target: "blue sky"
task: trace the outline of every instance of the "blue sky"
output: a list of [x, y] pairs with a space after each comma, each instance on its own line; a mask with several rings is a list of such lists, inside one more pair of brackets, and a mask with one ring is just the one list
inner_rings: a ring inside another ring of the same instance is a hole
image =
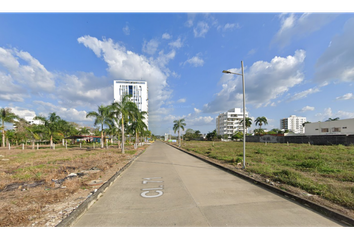
[[245, 66], [246, 107], [251, 117], [266, 116], [269, 123], [265, 129], [279, 128], [279, 120], [294, 114], [305, 117], [312, 122], [337, 117], [341, 119], [354, 118], [354, 14], [337, 12], [330, 13], [252, 12], [225, 12], [203, 13], [161, 11], [153, 13], [134, 13], [130, 12], [106, 13], [0, 13], [0, 107], [10, 107], [21, 116], [47, 115], [54, 111], [65, 120], [77, 122], [86, 126], [92, 126], [93, 120], [85, 117], [87, 112], [97, 109], [98, 104], [109, 105], [113, 100], [113, 79], [146, 79], [149, 87], [149, 127], [154, 134], [172, 133], [173, 120], [186, 118], [187, 127], [206, 133], [215, 129], [215, 119], [218, 114], [235, 107], [242, 107], [242, 82], [240, 76], [223, 74], [222, 69], [241, 72], [241, 59]]

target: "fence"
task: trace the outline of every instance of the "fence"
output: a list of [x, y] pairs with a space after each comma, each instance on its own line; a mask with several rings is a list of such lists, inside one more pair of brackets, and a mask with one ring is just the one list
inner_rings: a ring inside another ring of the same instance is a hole
[[349, 145], [354, 144], [354, 134], [350, 135], [301, 135], [295, 136], [297, 135], [289, 136], [275, 136], [271, 135], [257, 136], [247, 136], [246, 139], [247, 142], [265, 142], [288, 143], [309, 143], [315, 145], [336, 145], [340, 144], [345, 145]]

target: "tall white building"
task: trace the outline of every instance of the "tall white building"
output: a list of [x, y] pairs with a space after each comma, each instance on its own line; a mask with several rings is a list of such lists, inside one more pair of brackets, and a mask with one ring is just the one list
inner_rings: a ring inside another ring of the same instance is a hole
[[280, 129], [288, 130], [293, 132], [296, 133], [305, 133], [305, 130], [302, 124], [306, 122], [306, 117], [299, 117], [295, 115], [292, 115], [288, 118], [284, 118], [280, 120]]
[[[219, 114], [219, 115], [216, 119], [216, 129], [217, 135], [221, 135], [222, 136], [226, 134], [228, 135], [228, 138], [232, 138], [231, 137], [234, 133], [239, 131], [243, 132], [243, 124], [241, 124], [241, 120], [243, 120], [243, 109], [239, 108], [235, 108], [231, 109], [226, 112]], [[244, 117], [248, 117], [248, 113], [246, 112]]]
[[147, 82], [142, 80], [114, 80], [114, 101], [121, 101], [124, 95], [131, 95], [131, 101], [135, 103], [138, 107], [140, 112], [141, 111], [146, 111], [147, 113], [145, 116], [145, 120], [144, 121], [148, 128], [148, 90]]

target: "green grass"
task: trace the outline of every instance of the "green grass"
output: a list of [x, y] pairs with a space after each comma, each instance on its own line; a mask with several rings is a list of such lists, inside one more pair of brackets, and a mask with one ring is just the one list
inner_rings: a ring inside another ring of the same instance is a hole
[[[246, 143], [246, 171], [259, 174], [274, 181], [278, 181], [285, 184], [300, 188], [310, 193], [319, 195], [326, 199], [354, 210], [354, 146], [335, 145], [325, 146], [302, 144], [282, 144]], [[242, 162], [243, 150], [243, 143], [239, 142], [207, 142], [189, 141], [183, 143], [182, 147], [188, 150], [216, 159], [232, 164]]]

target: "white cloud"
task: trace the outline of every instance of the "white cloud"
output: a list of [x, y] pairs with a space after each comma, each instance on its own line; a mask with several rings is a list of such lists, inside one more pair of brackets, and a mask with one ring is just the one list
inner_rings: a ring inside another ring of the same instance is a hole
[[348, 93], [346, 94], [345, 94], [342, 96], [336, 98], [336, 100], [347, 100], [354, 99], [354, 95], [352, 93]]
[[279, 16], [281, 23], [280, 29], [279, 30], [273, 39], [273, 43], [277, 43], [281, 47], [288, 45], [291, 41], [295, 39], [299, 39], [309, 34], [318, 30], [330, 22], [335, 18], [336, 18], [338, 14], [311, 13], [305, 13], [300, 16], [292, 13], [293, 14], [280, 14]]
[[205, 37], [206, 33], [209, 31], [209, 27], [207, 23], [200, 21], [202, 22], [198, 22], [197, 26], [195, 27], [193, 31], [194, 31], [194, 36], [197, 37]]
[[331, 44], [320, 57], [319, 57], [315, 66], [315, 74], [314, 81], [323, 84], [327, 84], [332, 81], [345, 82], [354, 82], [354, 22], [354, 18], [351, 18], [345, 23], [342, 34], [334, 36], [331, 42]]
[[170, 39], [171, 37], [171, 35], [167, 33], [165, 33], [162, 35], [162, 39]]
[[11, 107], [12, 112], [22, 118], [29, 117], [35, 117], [36, 115], [36, 113], [34, 111], [19, 107]]
[[191, 58], [190, 58], [183, 63], [183, 65], [189, 64], [195, 67], [198, 67], [203, 66], [204, 62], [205, 61], [198, 56], [201, 54], [197, 54], [197, 55]]
[[196, 114], [201, 113], [201, 110], [196, 108], [194, 108], [195, 113], [198, 113]]
[[67, 108], [54, 105], [54, 104], [42, 101], [32, 101], [37, 105], [38, 105], [39, 116], [43, 116], [46, 117], [50, 114], [48, 113], [54, 112], [63, 119], [69, 122], [85, 122], [92, 121], [92, 119], [90, 118], [86, 118], [87, 112], [85, 111], [79, 111], [73, 108]]
[[128, 25], [127, 25], [122, 29], [125, 35], [130, 35], [130, 30]]
[[205, 117], [199, 116], [201, 117], [191, 118], [186, 118], [186, 123], [189, 129], [189, 127], [191, 127], [195, 126], [198, 127], [206, 125], [215, 125], [214, 121], [214, 118], [210, 116], [203, 116]]
[[99, 39], [89, 36], [84, 36], [79, 38], [78, 37], [78, 42], [83, 44], [95, 52], [95, 51], [102, 55], [103, 60], [107, 63], [108, 67], [107, 69], [109, 74], [116, 79], [142, 79], [148, 81], [149, 93], [149, 120], [157, 119], [161, 119], [160, 114], [166, 114], [169, 110], [162, 107], [164, 102], [171, 97], [172, 92], [167, 83], [167, 78], [170, 72], [166, 65], [175, 55], [174, 50], [165, 56], [161, 50], [157, 59], [150, 58], [140, 55], [128, 50], [116, 43], [111, 39], [97, 40]]
[[315, 110], [315, 107], [307, 106], [303, 107], [300, 111], [300, 112], [313, 111]]
[[226, 30], [231, 30], [235, 28], [240, 28], [240, 25], [237, 23], [226, 23], [224, 26], [220, 25], [217, 27], [217, 30], [228, 31]]
[[[16, 49], [5, 49], [0, 47], [0, 65], [6, 72], [1, 71], [1, 77], [4, 81], [4, 75], [6, 79], [11, 80], [10, 87], [12, 92], [14, 90], [19, 90], [19, 84], [22, 87], [35, 92], [43, 91], [46, 92], [50, 92], [55, 89], [55, 85], [54, 78], [53, 74], [46, 70], [44, 66], [36, 59], [31, 56], [28, 52], [20, 51]], [[21, 59], [23, 64], [19, 64], [18, 58]], [[19, 95], [17, 100], [21, 100], [21, 96], [20, 98]], [[23, 92], [19, 92], [16, 94], [23, 94]], [[14, 87], [16, 83], [17, 87]]]
[[147, 53], [151, 55], [153, 55], [156, 51], [158, 47], [159, 43], [156, 39], [152, 39], [148, 42], [144, 41], [144, 42], [143, 46], [142, 51]]
[[255, 49], [251, 49], [247, 54], [247, 55], [251, 55], [255, 54], [257, 50]]
[[288, 102], [301, 99], [304, 98], [306, 98], [308, 95], [316, 93], [320, 91], [318, 87], [314, 88], [311, 88], [309, 89], [295, 94], [291, 97], [287, 99]]
[[[257, 107], [266, 106], [271, 104], [271, 100], [275, 99], [285, 93], [292, 87], [302, 82], [304, 78], [303, 74], [301, 71], [306, 54], [304, 50], [297, 50], [293, 56], [281, 57], [274, 57], [270, 62], [260, 61], [254, 63], [249, 69], [245, 68], [245, 78], [246, 104], [252, 104]], [[203, 106], [203, 112], [214, 113], [225, 111], [231, 108], [242, 107], [243, 92], [242, 87], [242, 77], [230, 74], [225, 74], [220, 79], [219, 84], [222, 84], [222, 90], [215, 95], [215, 99]], [[229, 69], [233, 72], [240, 73], [242, 69]]]
[[345, 112], [347, 111], [338, 110], [335, 114], [333, 113], [331, 108], [325, 108], [323, 113], [319, 113], [314, 116], [318, 117], [320, 120], [321, 121], [325, 121], [329, 119], [327, 118], [333, 118], [340, 117], [338, 118], [343, 119], [354, 118], [354, 112]]
[[172, 42], [169, 43], [170, 46], [176, 48], [181, 48], [183, 45], [183, 41], [182, 43], [180, 36], [176, 41]]
[[113, 102], [113, 80], [110, 80], [104, 77], [97, 77], [92, 74], [94, 73], [78, 73], [75, 75], [71, 75], [61, 74], [57, 76], [61, 80], [57, 87], [56, 96], [60, 99], [61, 104], [67, 107], [80, 106], [87, 106], [92, 108], [96, 108], [97, 106], [102, 104], [107, 105]]
[[185, 100], [187, 99], [184, 98], [180, 99], [177, 101], [179, 103], [183, 103], [187, 101]]

